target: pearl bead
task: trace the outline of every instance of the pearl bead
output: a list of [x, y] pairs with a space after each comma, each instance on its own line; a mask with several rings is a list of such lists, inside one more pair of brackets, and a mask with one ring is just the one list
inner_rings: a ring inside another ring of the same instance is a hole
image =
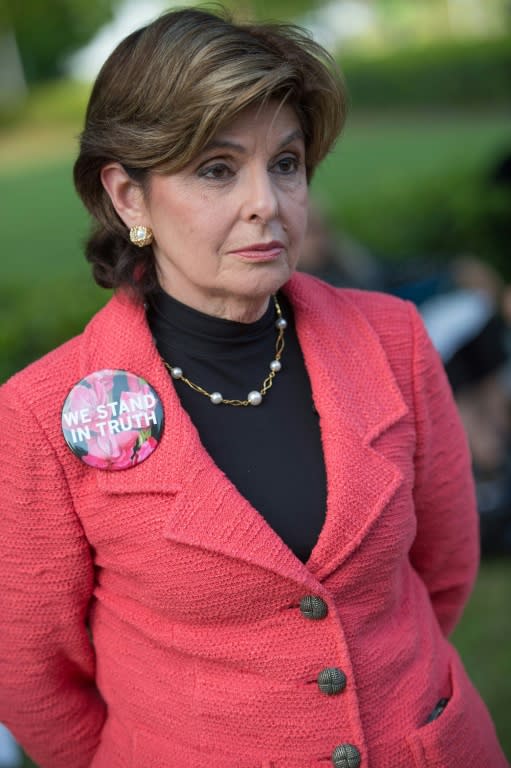
[[283, 330], [287, 328], [287, 322], [282, 316], [275, 321], [275, 325], [278, 330]]
[[274, 372], [277, 372], [281, 370], [281, 364], [279, 360], [272, 360], [270, 364], [270, 370]]
[[218, 392], [213, 392], [210, 396], [210, 400], [212, 404], [217, 405], [221, 403], [222, 403], [223, 399], [222, 393]]
[[249, 391], [247, 398], [250, 404], [254, 406], [258, 406], [262, 401], [262, 396], [260, 392], [258, 391], [251, 391], [250, 393]]
[[172, 378], [177, 379], [178, 379], [182, 378], [183, 374], [183, 370], [179, 367], [172, 367], [171, 370], [171, 374]]

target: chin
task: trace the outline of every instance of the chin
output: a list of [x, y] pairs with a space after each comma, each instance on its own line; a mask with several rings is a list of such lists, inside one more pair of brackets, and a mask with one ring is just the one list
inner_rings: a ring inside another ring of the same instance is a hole
[[271, 264], [252, 271], [249, 278], [244, 280], [240, 279], [237, 292], [239, 296], [244, 295], [248, 298], [252, 298], [259, 297], [264, 298], [276, 293], [290, 278], [295, 270], [287, 264]]

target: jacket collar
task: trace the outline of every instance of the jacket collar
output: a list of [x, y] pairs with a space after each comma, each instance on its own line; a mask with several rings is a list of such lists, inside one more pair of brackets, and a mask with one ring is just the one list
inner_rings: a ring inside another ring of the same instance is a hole
[[383, 349], [373, 328], [346, 294], [298, 273], [284, 288], [293, 306], [297, 331], [312, 386], [313, 396], [320, 420], [328, 488], [326, 522], [306, 567], [299, 561], [267, 523], [218, 468], [201, 443], [196, 429], [181, 405], [169, 375], [158, 354], [146, 322], [144, 307], [119, 293], [91, 322], [84, 333], [80, 364], [82, 376], [103, 368], [125, 369], [145, 378], [158, 394], [163, 404], [165, 421], [161, 442], [150, 458], [130, 470], [111, 472], [95, 470], [99, 489], [111, 494], [169, 494], [168, 517], [164, 533], [167, 538], [241, 559], [315, 587], [353, 551], [403, 480], [398, 468], [372, 446], [377, 437], [408, 412]]

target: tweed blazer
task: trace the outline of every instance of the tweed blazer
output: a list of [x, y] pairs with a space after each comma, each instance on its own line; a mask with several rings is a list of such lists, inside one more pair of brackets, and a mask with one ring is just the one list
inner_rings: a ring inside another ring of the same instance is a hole
[[[12, 378], [0, 391], [1, 466], [0, 609], [0, 716], [42, 768], [327, 768], [331, 765], [368, 768], [502, 768], [507, 765], [488, 713], [447, 638], [458, 619], [475, 578], [478, 554], [477, 519], [467, 444], [442, 368], [412, 304], [379, 294], [336, 289], [298, 273], [284, 288], [290, 300], [320, 422], [327, 478], [327, 511], [323, 529], [307, 563], [301, 562], [213, 462], [176, 394], [152, 340], [143, 307], [119, 293], [94, 317], [83, 333]], [[166, 419], [162, 440], [148, 460], [128, 470], [111, 472], [84, 465], [66, 446], [60, 426], [62, 404], [71, 387], [88, 373], [107, 368], [125, 369], [144, 377], [160, 395]], [[428, 717], [441, 697], [449, 700], [441, 716], [429, 723]], [[333, 694], [318, 685], [324, 679], [342, 681]], [[305, 608], [308, 599], [321, 608], [315, 618]]]

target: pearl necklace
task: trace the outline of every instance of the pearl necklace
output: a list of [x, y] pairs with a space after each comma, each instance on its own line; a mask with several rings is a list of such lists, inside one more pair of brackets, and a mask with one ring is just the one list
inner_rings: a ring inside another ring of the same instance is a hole
[[221, 404], [235, 406], [257, 406], [261, 404], [263, 398], [271, 387], [276, 374], [280, 371], [282, 366], [280, 361], [285, 344], [284, 339], [284, 332], [287, 326], [287, 322], [282, 315], [282, 312], [276, 296], [274, 294], [273, 299], [277, 317], [275, 324], [277, 331], [277, 336], [275, 348], [275, 357], [270, 363], [270, 372], [264, 380], [259, 390], [253, 390], [249, 392], [245, 400], [237, 399], [226, 399], [220, 392], [216, 391], [211, 393], [185, 376], [183, 370], [179, 367], [172, 365], [165, 360], [163, 360], [164, 365], [168, 368], [173, 379], [182, 381], [189, 387], [195, 391], [209, 398], [210, 402], [214, 405]]

